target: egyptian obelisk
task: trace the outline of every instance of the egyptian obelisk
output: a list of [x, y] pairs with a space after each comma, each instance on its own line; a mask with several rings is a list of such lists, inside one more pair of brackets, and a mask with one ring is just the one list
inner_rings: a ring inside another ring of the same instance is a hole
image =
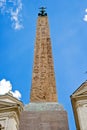
[[25, 108], [24, 112], [22, 112], [20, 120], [20, 130], [69, 130], [68, 123], [67, 114], [62, 105], [59, 104], [57, 98], [56, 86], [55, 77], [53, 60], [52, 53], [51, 41], [50, 34], [48, 19], [48, 17], [44, 7], [41, 7], [38, 16], [37, 24], [36, 37], [34, 53], [34, 61], [32, 79], [32, 84], [31, 89], [30, 102], [29, 104], [25, 106]]
[[42, 9], [40, 14], [39, 15], [37, 23], [36, 41], [35, 48], [34, 62], [33, 73], [32, 84], [31, 95], [30, 99], [31, 97], [31, 102], [57, 102], [56, 85], [55, 81], [54, 68], [52, 54], [51, 43], [49, 27], [48, 21], [48, 17], [47, 17], [44, 9]]

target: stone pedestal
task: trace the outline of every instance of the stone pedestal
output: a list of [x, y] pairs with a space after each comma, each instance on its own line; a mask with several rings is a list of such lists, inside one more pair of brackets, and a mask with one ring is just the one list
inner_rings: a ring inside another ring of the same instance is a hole
[[60, 105], [56, 103], [30, 103], [30, 104], [25, 106], [25, 110], [26, 111], [22, 112], [20, 120], [20, 130], [69, 130], [68, 124], [67, 115], [66, 111], [64, 111], [63, 107]]

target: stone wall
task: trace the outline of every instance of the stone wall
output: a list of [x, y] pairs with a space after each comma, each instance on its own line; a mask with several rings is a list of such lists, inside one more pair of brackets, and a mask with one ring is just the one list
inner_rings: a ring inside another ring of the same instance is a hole
[[43, 111], [33, 112], [26, 111], [22, 112], [20, 120], [20, 129], [18, 130], [69, 130], [68, 125], [67, 117], [67, 113], [64, 111]]

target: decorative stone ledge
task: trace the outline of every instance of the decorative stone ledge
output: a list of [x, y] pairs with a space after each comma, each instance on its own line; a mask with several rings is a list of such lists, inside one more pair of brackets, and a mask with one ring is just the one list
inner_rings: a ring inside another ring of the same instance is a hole
[[47, 102], [45, 103], [39, 102], [41, 103], [30, 103], [27, 105], [25, 105], [24, 110], [25, 111], [62, 111], [60, 110], [64, 111], [64, 110], [63, 106], [58, 103], [54, 102], [49, 102], [51, 103]]

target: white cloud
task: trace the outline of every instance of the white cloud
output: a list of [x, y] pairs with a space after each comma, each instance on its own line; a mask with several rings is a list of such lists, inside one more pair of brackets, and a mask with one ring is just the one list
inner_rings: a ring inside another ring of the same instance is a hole
[[85, 10], [86, 14], [87, 12], [87, 7]]
[[[23, 28], [23, 25], [21, 23], [21, 16], [20, 12], [22, 9], [22, 5], [21, 0], [18, 0], [18, 6], [15, 11], [11, 10], [11, 19], [13, 23], [12, 26], [13, 26], [15, 30], [19, 30]], [[19, 19], [20, 19], [20, 20], [19, 21]]]
[[9, 17], [10, 15], [10, 19], [12, 23], [12, 27], [16, 30], [19, 30], [23, 28], [22, 19], [22, 13], [21, 15], [22, 7], [22, 1], [20, 0], [0, 0], [0, 13], [3, 14], [8, 14]]
[[20, 99], [21, 98], [21, 94], [20, 93], [18, 90], [16, 90], [13, 92], [11, 91], [12, 94], [15, 98]]
[[0, 95], [3, 95], [10, 92], [15, 98], [20, 99], [21, 97], [21, 95], [19, 91], [17, 90], [16, 89], [13, 93], [12, 88], [12, 83], [11, 85], [10, 81], [6, 81], [6, 79], [2, 79], [0, 82]]
[[83, 20], [86, 22], [87, 22], [87, 7], [85, 10], [86, 15], [85, 13]]
[[83, 19], [86, 23], [87, 21], [87, 14], [86, 15], [85, 14]]
[[11, 84], [10, 81], [7, 81], [4, 79], [0, 81], [0, 95], [2, 95], [9, 92], [10, 90], [11, 92], [12, 86]]

